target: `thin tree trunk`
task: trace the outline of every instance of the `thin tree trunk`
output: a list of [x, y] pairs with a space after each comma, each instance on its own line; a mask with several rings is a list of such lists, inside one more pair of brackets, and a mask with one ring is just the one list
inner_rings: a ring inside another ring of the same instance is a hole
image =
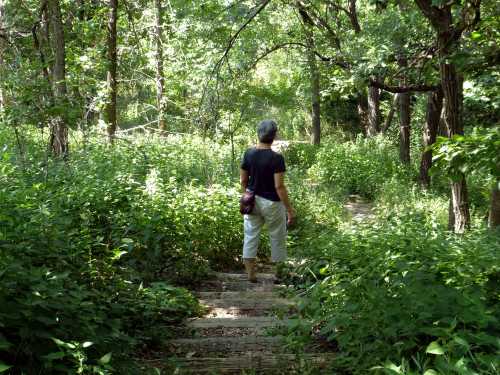
[[[399, 98], [400, 128], [400, 142], [399, 146], [400, 150], [400, 161], [404, 164], [410, 164], [410, 130], [411, 119], [410, 96], [410, 92], [405, 92], [400, 94]], [[407, 60], [405, 56], [401, 55], [398, 59], [398, 63], [400, 67], [404, 70], [407, 65]], [[403, 73], [403, 78], [401, 82], [402, 86], [406, 86], [407, 80], [406, 73]]]
[[105, 112], [106, 117], [107, 129], [109, 140], [112, 143], [114, 139], [117, 127], [117, 46], [117, 36], [118, 0], [109, 0], [109, 7], [108, 30], [107, 44], [108, 50], [107, 54], [108, 62], [107, 82], [109, 93], [109, 97]]
[[[448, 59], [448, 55], [447, 48], [450, 42], [446, 38], [440, 37], [438, 42], [440, 53], [440, 74], [444, 97], [444, 119], [449, 137], [451, 137], [457, 134], [463, 135], [463, 126], [461, 113], [462, 111], [462, 95], [463, 83], [456, 70], [455, 64]], [[455, 233], [462, 233], [470, 227], [470, 217], [467, 188], [465, 177], [462, 173], [459, 180], [453, 181], [451, 183], [454, 223], [454, 229]]]
[[410, 123], [411, 119], [410, 100], [410, 92], [401, 93], [399, 98], [400, 116], [400, 161], [404, 164], [410, 164]]
[[355, 32], [355, 34], [359, 34], [361, 32], [361, 28], [358, 21], [356, 6], [356, 0], [349, 0], [348, 9], [349, 10], [348, 15], [352, 26]]
[[420, 174], [419, 178], [421, 185], [425, 188], [430, 188], [431, 179], [429, 172], [432, 165], [432, 151], [427, 149], [430, 146], [435, 143], [440, 121], [443, 102], [443, 95], [442, 90], [432, 92], [428, 93], [427, 102], [426, 117], [423, 132], [423, 142], [424, 152], [423, 150], [420, 166]]
[[[0, 116], [4, 111], [6, 102], [4, 90], [4, 86], [3, 77], [5, 77], [5, 73], [4, 49], [5, 49], [4, 44], [4, 40], [0, 39]], [[0, 0], [0, 29], [5, 29], [4, 24], [4, 7], [5, 5], [4, 0]]]
[[158, 122], [158, 128], [163, 131], [166, 130], [166, 122], [164, 117], [166, 110], [166, 104], [164, 100], [165, 82], [163, 62], [163, 47], [162, 16], [163, 12], [162, 9], [162, 0], [155, 0], [155, 6], [156, 10], [155, 15], [155, 33], [154, 37], [156, 45], [156, 76], [157, 98]]
[[381, 130], [381, 133], [386, 133], [390, 126], [391, 126], [399, 101], [399, 95], [394, 93], [394, 97], [388, 114], [383, 126]]
[[500, 179], [497, 179], [496, 183], [492, 190], [489, 217], [489, 228], [494, 229], [500, 227], [500, 188], [499, 190], [500, 183]]
[[357, 95], [357, 110], [361, 129], [366, 133], [366, 132], [368, 128], [368, 98], [366, 92], [367, 91], [359, 91]]
[[378, 134], [380, 130], [380, 125], [379, 127], [380, 119], [380, 91], [377, 87], [369, 86], [368, 101], [368, 125], [366, 133], [368, 137], [372, 137]]
[[[50, 19], [52, 48], [54, 55], [54, 63], [52, 69], [52, 81], [55, 104], [61, 112], [63, 108], [67, 93], [66, 82], [65, 47], [64, 33], [62, 21], [61, 10], [59, 0], [48, 0], [48, 11]], [[51, 129], [50, 144], [51, 150], [55, 156], [66, 157], [69, 151], [68, 140], [68, 128], [62, 116], [58, 114], [51, 120]]]
[[307, 24], [305, 28], [306, 33], [307, 43], [308, 46], [307, 51], [308, 64], [310, 73], [311, 97], [312, 128], [311, 144], [320, 145], [321, 134], [320, 111], [320, 76], [314, 51], [315, 47], [314, 36], [312, 30], [311, 31]]

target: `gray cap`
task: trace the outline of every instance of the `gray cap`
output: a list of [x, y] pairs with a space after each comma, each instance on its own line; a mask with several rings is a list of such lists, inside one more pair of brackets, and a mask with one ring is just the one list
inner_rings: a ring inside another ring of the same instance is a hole
[[269, 144], [273, 142], [277, 132], [277, 125], [275, 121], [273, 120], [264, 120], [258, 125], [257, 130], [258, 138], [260, 142]]

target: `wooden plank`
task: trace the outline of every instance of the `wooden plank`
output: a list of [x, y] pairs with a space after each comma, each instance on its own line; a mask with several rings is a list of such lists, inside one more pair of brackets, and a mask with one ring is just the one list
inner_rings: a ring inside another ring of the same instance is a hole
[[334, 357], [333, 353], [303, 354], [298, 357], [292, 354], [268, 354], [261, 352], [257, 352], [238, 356], [234, 356], [223, 358], [202, 357], [198, 358], [194, 357], [190, 358], [178, 359], [177, 362], [183, 373], [211, 373], [218, 374], [239, 373], [243, 370], [255, 370], [259, 372], [264, 371], [277, 371], [281, 371], [289, 369], [297, 369], [300, 358], [309, 365], [319, 368], [325, 368], [333, 361]]
[[243, 317], [239, 318], [210, 318], [196, 319], [188, 322], [187, 326], [191, 328], [197, 328], [201, 329], [210, 328], [265, 328], [277, 326], [282, 326], [287, 324], [288, 320], [281, 320], [274, 317]]
[[256, 291], [254, 292], [261, 291], [266, 292], [275, 290], [280, 289], [286, 289], [286, 285], [275, 285], [271, 280], [255, 283], [251, 283], [245, 280], [237, 281], [228, 281], [212, 280], [208, 280], [201, 285], [202, 291]]
[[[241, 273], [221, 273], [217, 272], [219, 273], [215, 273], [215, 275], [219, 280], [228, 281], [244, 281], [248, 280], [248, 278], [247, 274]], [[262, 282], [271, 282], [275, 280], [275, 275], [271, 273], [258, 273], [256, 274], [257, 280], [258, 280]]]
[[269, 310], [275, 308], [285, 307], [297, 305], [294, 301], [282, 298], [242, 299], [238, 299], [210, 299], [209, 300], [201, 299], [198, 301], [203, 305], [213, 307], [221, 308], [249, 310], [249, 309], [258, 310]]
[[283, 342], [283, 336], [270, 337], [264, 336], [241, 336], [239, 337], [213, 337], [191, 338], [186, 338], [171, 340], [168, 343], [169, 348], [176, 353], [182, 353], [195, 352], [195, 354], [212, 353], [224, 353], [225, 356], [232, 353], [238, 352], [259, 351], [276, 352], [281, 349]]
[[269, 291], [217, 291], [215, 292], [199, 292], [195, 293], [196, 296], [204, 300], [217, 299], [225, 299], [229, 300], [240, 299], [260, 299], [264, 298], [266, 299], [275, 298], [279, 298], [279, 294], [275, 292]]

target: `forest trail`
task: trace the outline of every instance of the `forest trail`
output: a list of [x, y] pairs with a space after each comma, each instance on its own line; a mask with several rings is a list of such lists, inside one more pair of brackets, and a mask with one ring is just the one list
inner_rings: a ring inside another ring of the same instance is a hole
[[371, 219], [374, 215], [372, 211], [373, 207], [372, 203], [363, 198], [358, 195], [349, 195], [348, 200], [344, 206], [345, 209], [350, 216], [352, 222], [359, 223]]
[[[257, 284], [249, 283], [243, 271], [235, 271], [231, 273], [216, 273], [212, 279], [205, 282], [195, 293], [207, 310], [203, 317], [192, 319], [187, 324], [187, 330], [178, 338], [169, 341], [168, 347], [169, 353], [175, 357], [176, 373], [186, 374], [301, 374], [306, 369], [316, 369], [319, 373], [333, 360], [335, 353], [323, 343], [318, 340], [313, 340], [299, 356], [287, 348], [284, 337], [278, 334], [289, 322], [286, 317], [294, 313], [299, 302], [298, 298], [285, 297], [287, 287], [283, 285], [275, 285], [272, 265], [260, 265]], [[352, 225], [369, 219], [373, 216], [371, 203], [356, 195], [351, 195], [345, 205], [345, 209], [350, 216]]]
[[[177, 357], [176, 362], [178, 369], [176, 373], [183, 374], [285, 374], [301, 373], [296, 370], [305, 365], [320, 368], [325, 367], [335, 354], [328, 349], [323, 348], [320, 342], [310, 344], [302, 354], [296, 355], [285, 346], [284, 338], [277, 333], [288, 323], [286, 317], [295, 311], [299, 300], [283, 297], [287, 286], [274, 284], [274, 275], [270, 266], [262, 264], [257, 275], [258, 282], [254, 284], [247, 281], [246, 275], [242, 273], [216, 273], [214, 279], [206, 281], [196, 293], [201, 303], [207, 307], [207, 312], [204, 317], [193, 319], [187, 323], [189, 334], [184, 337], [169, 341], [169, 351]], [[273, 331], [277, 334], [273, 336], [268, 334]], [[278, 316], [285, 317], [281, 320]]]

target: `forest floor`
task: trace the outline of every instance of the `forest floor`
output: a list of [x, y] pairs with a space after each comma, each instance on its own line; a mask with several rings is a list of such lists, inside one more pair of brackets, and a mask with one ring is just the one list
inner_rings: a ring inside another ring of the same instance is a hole
[[[179, 332], [179, 337], [169, 341], [165, 355], [171, 358], [168, 368], [175, 374], [187, 373], [194, 374], [320, 374], [335, 357], [335, 349], [319, 336], [311, 337], [311, 341], [297, 349], [292, 342], [286, 340], [286, 327], [297, 323], [297, 319], [291, 319], [301, 301], [291, 286], [275, 284], [274, 267], [269, 264], [260, 264], [257, 275], [258, 283], [249, 283], [246, 275], [240, 270], [216, 273], [202, 284], [194, 292], [206, 309], [205, 316], [188, 321], [184, 330]], [[354, 225], [371, 217], [371, 204], [356, 196], [350, 196], [345, 206], [350, 225]]]

